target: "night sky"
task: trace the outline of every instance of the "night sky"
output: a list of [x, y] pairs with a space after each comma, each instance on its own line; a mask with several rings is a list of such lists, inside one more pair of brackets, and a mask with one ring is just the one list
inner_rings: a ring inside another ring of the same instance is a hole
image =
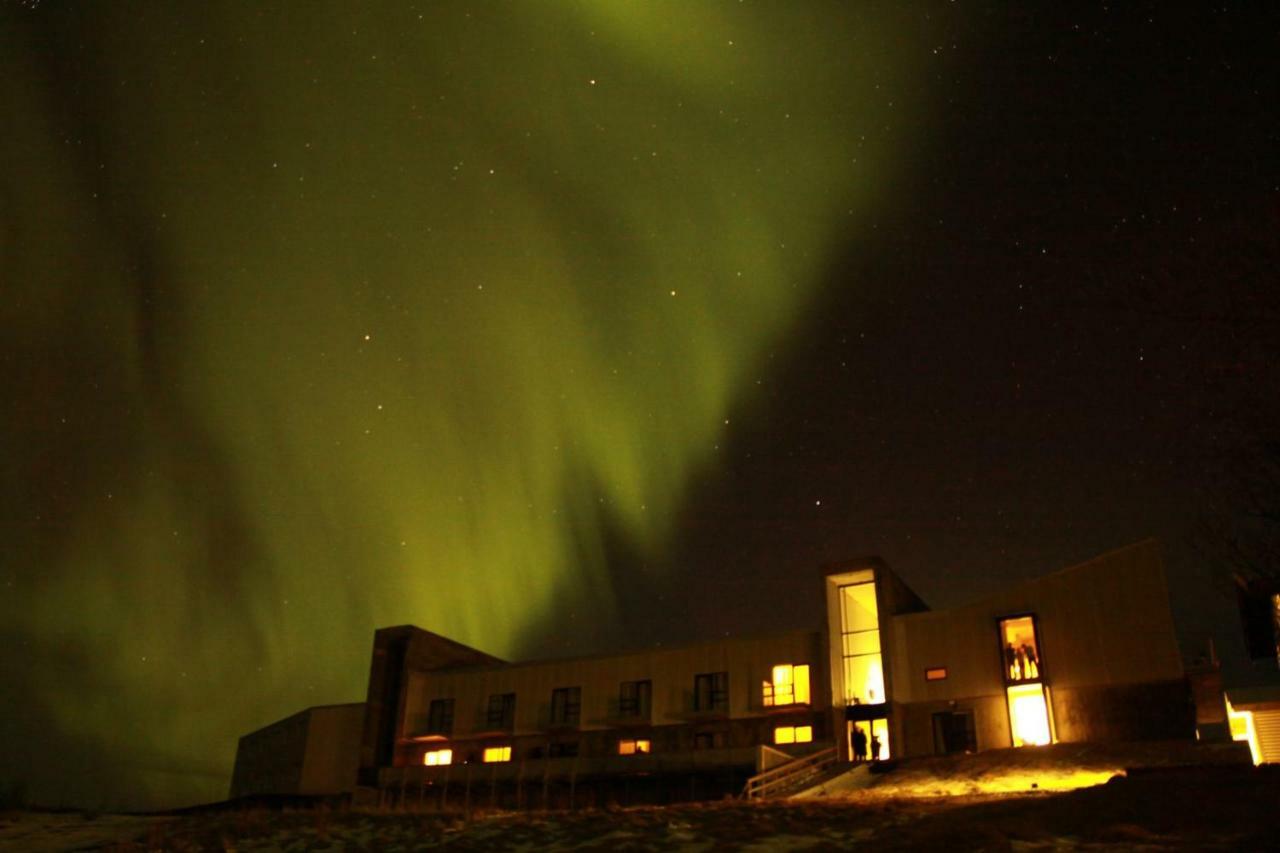
[[363, 699], [373, 629], [409, 622], [511, 658], [594, 651], [817, 625], [820, 563], [879, 553], [929, 602], [943, 607], [1151, 535], [1162, 538], [1188, 651], [1213, 633], [1227, 653], [1239, 645], [1218, 567], [1196, 534], [1225, 484], [1276, 423], [1280, 329], [1279, 15], [1267, 4], [1071, 4], [1012, 12], [1001, 3], [524, 2], [520, 3], [109, 3], [0, 1], [0, 685], [0, 780], [47, 804], [158, 806], [224, 797], [237, 736], [309, 705]]

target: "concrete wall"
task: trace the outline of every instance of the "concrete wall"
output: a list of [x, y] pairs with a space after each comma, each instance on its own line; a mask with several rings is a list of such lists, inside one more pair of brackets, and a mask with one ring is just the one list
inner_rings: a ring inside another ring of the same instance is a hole
[[229, 798], [258, 794], [298, 794], [305, 756], [308, 727], [308, 713], [303, 711], [243, 736], [239, 739]]
[[[1176, 639], [1158, 544], [1151, 539], [1104, 555], [1077, 566], [1020, 584], [967, 607], [893, 617], [886, 638], [896, 706], [899, 710], [900, 745], [909, 755], [933, 752], [931, 715], [936, 711], [973, 707], [979, 748], [1010, 746], [998, 628], [1000, 617], [1029, 613], [1036, 614], [1046, 681], [1050, 686], [1054, 724], [1060, 740], [1114, 739], [1143, 736], [1189, 736], [1185, 716], [1194, 721]], [[947, 667], [946, 680], [926, 682], [925, 668]]]
[[230, 791], [230, 798], [252, 795], [330, 795], [350, 792], [355, 784], [364, 714], [364, 703], [309, 708], [243, 736], [239, 742]]
[[364, 702], [343, 705], [329, 706], [310, 709], [307, 742], [299, 788], [300, 794], [329, 794], [349, 792], [355, 787], [365, 712]]

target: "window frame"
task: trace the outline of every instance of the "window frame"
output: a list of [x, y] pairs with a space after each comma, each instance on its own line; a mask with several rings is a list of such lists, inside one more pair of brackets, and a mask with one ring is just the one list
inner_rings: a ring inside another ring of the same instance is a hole
[[[698, 713], [727, 713], [729, 709], [729, 675], [728, 670], [695, 674], [694, 687], [694, 711]], [[706, 707], [703, 703], [703, 684], [708, 685], [705, 691], [706, 699]]]
[[549, 721], [552, 726], [563, 727], [575, 727], [581, 724], [581, 686], [574, 686], [553, 688], [552, 693]]
[[[879, 571], [867, 567], [865, 579], [836, 584], [836, 594], [838, 602], [840, 638], [842, 701], [844, 705], [887, 704], [890, 691], [890, 676], [885, 665], [885, 652], [883, 642], [883, 628], [880, 576]], [[864, 702], [860, 697], [850, 697], [851, 686], [848, 682], [852, 660], [877, 658], [881, 674], [881, 690], [884, 695], [877, 699], [867, 696], [868, 701]], [[849, 615], [846, 590], [870, 584], [875, 608], [876, 627], [848, 631]], [[874, 651], [856, 651], [862, 642], [874, 640]]]
[[[455, 699], [451, 697], [440, 697], [430, 700], [428, 705], [427, 724], [427, 735], [452, 735], [455, 718]], [[438, 715], [436, 709], [440, 709]]]
[[[1005, 687], [1027, 684], [1047, 684], [1045, 657], [1038, 617], [1033, 610], [1002, 615], [996, 618], [996, 635], [998, 647], [998, 661], [1002, 676], [1002, 682]], [[1031, 622], [1033, 639], [1036, 656], [1037, 676], [1033, 678], [1012, 679], [1005, 655], [1006, 640], [1004, 627], [1005, 623], [1028, 618]]]
[[[652, 679], [647, 679], [620, 682], [618, 711], [619, 717], [630, 718], [647, 719], [651, 717], [652, 709]], [[632, 695], [628, 697], [628, 687], [632, 688]]]
[[[638, 737], [634, 738], [622, 738], [618, 740], [617, 753], [620, 756], [627, 756], [648, 755], [652, 754], [652, 739], [648, 737]], [[626, 750], [626, 745], [630, 745], [630, 750]]]
[[[788, 724], [775, 726], [773, 730], [773, 745], [790, 745], [812, 743], [814, 739], [813, 723], [803, 723], [801, 724]], [[782, 732], [790, 732], [786, 740], [782, 736]], [[805, 737], [801, 740], [800, 733], [805, 732]]]
[[514, 730], [516, 695], [513, 691], [503, 693], [494, 693], [489, 695], [486, 711], [486, 731]]
[[[452, 764], [453, 751], [452, 747], [442, 747], [438, 748], [427, 749], [423, 753], [422, 765], [430, 767], [447, 766]], [[429, 756], [437, 756], [437, 760], [433, 762], [429, 760]]]
[[[770, 679], [763, 682], [762, 693], [762, 702], [764, 708], [789, 708], [793, 706], [808, 706], [812, 704], [812, 664], [807, 663], [788, 663], [776, 664], [770, 668]], [[782, 702], [778, 701], [778, 688], [775, 678], [776, 671], [784, 667], [791, 670], [788, 694], [790, 701]], [[798, 696], [796, 670], [805, 670], [804, 682], [805, 686], [805, 696], [802, 701]]]

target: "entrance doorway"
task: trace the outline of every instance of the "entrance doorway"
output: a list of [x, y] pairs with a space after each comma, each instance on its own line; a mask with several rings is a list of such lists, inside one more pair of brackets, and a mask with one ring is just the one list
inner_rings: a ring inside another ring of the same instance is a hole
[[976, 752], [976, 738], [973, 713], [968, 711], [934, 713], [932, 717], [935, 753], [940, 754], [968, 753]]
[[[891, 756], [887, 718], [878, 718], [873, 720], [850, 721], [846, 722], [849, 748], [849, 754], [855, 761], [858, 759], [856, 745], [859, 739], [854, 734], [861, 733], [866, 747], [865, 760], [886, 760]], [[878, 747], [878, 754], [874, 753]]]

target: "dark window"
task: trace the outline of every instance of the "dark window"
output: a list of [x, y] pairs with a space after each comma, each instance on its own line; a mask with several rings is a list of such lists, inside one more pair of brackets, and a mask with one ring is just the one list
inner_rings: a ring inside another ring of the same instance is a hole
[[728, 672], [717, 672], [695, 675], [694, 711], [728, 711]]
[[1276, 659], [1280, 645], [1280, 598], [1265, 585], [1255, 582], [1250, 584], [1238, 580], [1237, 599], [1245, 636], [1247, 650], [1251, 659]]
[[509, 730], [514, 729], [515, 693], [503, 693], [505, 694], [490, 694], [486, 715], [486, 729], [491, 730]]
[[569, 742], [560, 742], [550, 744], [548, 748], [548, 754], [550, 758], [571, 757], [575, 757], [579, 755], [579, 743], [574, 740]]
[[619, 715], [623, 717], [630, 717], [649, 718], [651, 714], [651, 700], [652, 686], [649, 680], [622, 682], [619, 701]]
[[1043, 666], [1038, 641], [1038, 634], [1035, 617], [1031, 615], [1005, 618], [1000, 621], [1000, 637], [1002, 649], [1002, 667], [1006, 683], [1038, 682], [1044, 678]]
[[694, 748], [698, 750], [707, 749], [719, 748], [724, 746], [724, 733], [717, 731], [701, 731], [694, 734]]
[[555, 688], [552, 693], [551, 714], [551, 725], [575, 726], [579, 724], [580, 718], [581, 688], [577, 687]]
[[946, 712], [934, 713], [932, 717], [936, 754], [946, 754], [976, 752], [976, 739], [973, 712], [965, 711], [963, 712]]
[[432, 700], [429, 707], [427, 731], [428, 734], [451, 734], [453, 729], [454, 707], [454, 698], [436, 699]]

